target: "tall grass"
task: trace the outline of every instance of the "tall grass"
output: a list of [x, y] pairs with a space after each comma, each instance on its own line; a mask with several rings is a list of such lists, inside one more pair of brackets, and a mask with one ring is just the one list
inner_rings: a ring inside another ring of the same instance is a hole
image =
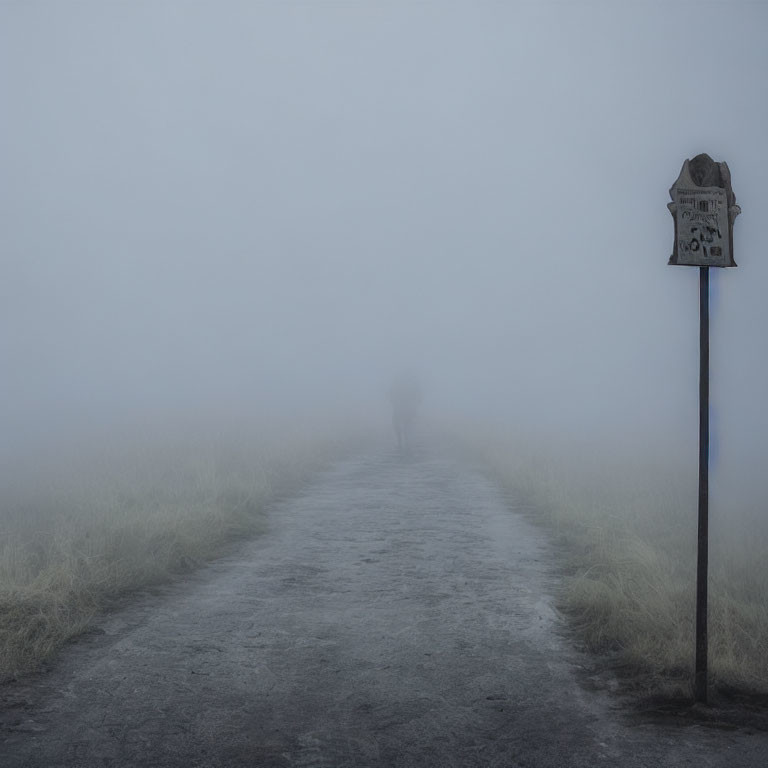
[[241, 441], [236, 445], [185, 439], [83, 449], [64, 455], [35, 469], [25, 482], [6, 482], [0, 529], [0, 679], [7, 679], [34, 668], [70, 638], [85, 630], [95, 613], [123, 594], [164, 581], [222, 553], [234, 539], [257, 534], [266, 528], [265, 504], [296, 487], [345, 449], [343, 442], [295, 436], [289, 439], [266, 438]]
[[[484, 438], [472, 443], [472, 451], [514, 499], [522, 499], [532, 518], [547, 528], [564, 553], [563, 586], [558, 602], [588, 650], [607, 655], [622, 670], [625, 683], [649, 695], [690, 696], [694, 662], [696, 541], [697, 537], [697, 481], [695, 469], [625, 453], [607, 457], [573, 446], [570, 450]], [[715, 690], [768, 694], [768, 571], [765, 566], [768, 549], [768, 520], [754, 519], [747, 523], [743, 511], [733, 506], [713, 510], [710, 545], [709, 650], [710, 681]]]

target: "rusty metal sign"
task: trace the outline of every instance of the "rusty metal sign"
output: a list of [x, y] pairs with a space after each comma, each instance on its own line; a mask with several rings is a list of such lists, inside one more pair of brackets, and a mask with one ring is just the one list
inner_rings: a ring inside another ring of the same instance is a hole
[[668, 264], [706, 267], [736, 267], [733, 252], [733, 223], [740, 210], [731, 186], [730, 173], [726, 162], [714, 162], [708, 155], [702, 154], [685, 161], [677, 179], [669, 191], [672, 202], [667, 205], [675, 221], [675, 235], [673, 252]]

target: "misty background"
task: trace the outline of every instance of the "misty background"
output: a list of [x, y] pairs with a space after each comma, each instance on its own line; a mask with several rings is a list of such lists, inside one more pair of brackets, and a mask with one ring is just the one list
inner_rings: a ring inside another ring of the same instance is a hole
[[736, 270], [711, 270], [713, 492], [739, 491], [743, 503], [763, 505], [768, 441], [768, 354], [766, 347], [768, 266], [761, 232], [768, 199], [765, 141], [768, 136], [768, 4], [743, 2], [416, 3], [350, 2], [4, 2], [0, 3], [0, 252], [3, 264], [0, 285], [0, 456], [4, 464], [97, 430], [121, 436], [140, 425], [299, 423], [316, 417], [388, 426], [387, 388], [399, 370], [412, 369], [421, 377], [427, 419], [470, 420], [514, 433], [554, 435], [607, 455], [621, 446], [695, 465], [698, 434], [698, 271], [667, 265], [674, 237], [668, 192], [684, 160], [702, 152], [729, 163], [741, 215], [734, 226]]

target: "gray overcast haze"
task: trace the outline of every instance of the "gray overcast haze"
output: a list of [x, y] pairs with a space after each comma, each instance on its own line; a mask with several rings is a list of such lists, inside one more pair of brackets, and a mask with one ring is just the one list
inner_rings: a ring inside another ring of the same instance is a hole
[[759, 232], [768, 206], [766, 143], [768, 136], [768, 4], [729, 2], [449, 3], [435, 2], [0, 2], [0, 255], [1, 437], [3, 454], [94, 426], [119, 430], [136, 421], [299, 418], [317, 412], [385, 420], [388, 380], [405, 366], [420, 373], [430, 416], [468, 416], [521, 430], [578, 436], [602, 447], [633, 442], [642, 452], [677, 451], [695, 462], [698, 388], [698, 272], [667, 265], [674, 234], [667, 193], [685, 159], [702, 152], [729, 163], [741, 215], [735, 224], [735, 270], [712, 270], [712, 374], [714, 463], [724, 485], [752, 481], [762, 502], [759, 473], [768, 458], [768, 353], [766, 349], [768, 260]]

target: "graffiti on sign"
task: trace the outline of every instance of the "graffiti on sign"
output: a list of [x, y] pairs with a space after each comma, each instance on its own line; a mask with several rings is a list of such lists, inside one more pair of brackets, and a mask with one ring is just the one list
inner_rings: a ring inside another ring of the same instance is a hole
[[729, 231], [727, 212], [727, 202], [725, 189], [714, 187], [706, 188], [679, 188], [675, 190], [678, 226], [677, 239], [678, 265], [698, 265], [705, 261], [716, 265], [730, 262]]

